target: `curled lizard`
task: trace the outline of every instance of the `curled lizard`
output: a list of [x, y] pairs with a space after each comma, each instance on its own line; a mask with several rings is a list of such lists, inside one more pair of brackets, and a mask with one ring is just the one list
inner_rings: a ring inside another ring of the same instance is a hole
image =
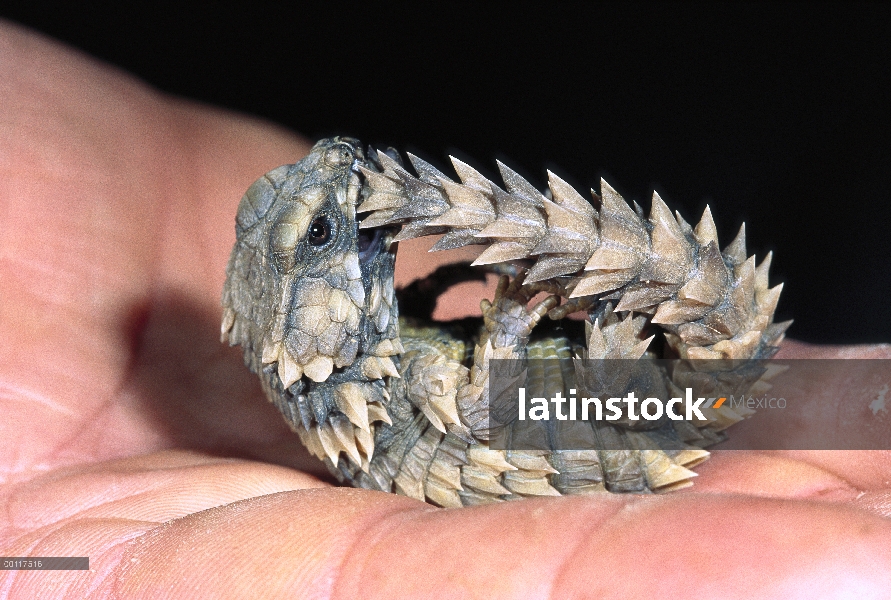
[[[503, 189], [460, 160], [451, 159], [460, 181], [452, 180], [424, 160], [408, 155], [416, 175], [408, 171], [395, 151], [364, 151], [358, 140], [342, 137], [322, 140], [299, 162], [269, 171], [248, 189], [237, 210], [235, 244], [230, 258], [223, 295], [222, 340], [242, 347], [246, 366], [259, 375], [264, 392], [308, 448], [341, 481], [358, 487], [399, 493], [448, 508], [531, 496], [607, 492], [663, 492], [690, 485], [694, 466], [709, 457], [705, 447], [723, 439], [723, 429], [747, 416], [746, 409], [722, 406], [705, 425], [677, 425], [677, 443], [665, 449], [505, 451], [489, 448], [487, 425], [489, 360], [537, 357], [637, 358], [663, 351], [683, 359], [760, 359], [772, 356], [791, 322], [772, 322], [782, 286], [768, 287], [769, 254], [759, 265], [746, 255], [744, 226], [730, 244], [720, 251], [716, 228], [708, 207], [695, 228], [669, 209], [655, 192], [648, 218], [635, 202], [633, 208], [604, 181], [593, 205], [552, 172], [545, 195], [499, 161]], [[474, 264], [500, 268], [502, 275], [493, 301], [483, 300], [481, 327], [452, 327], [400, 317], [393, 281], [397, 242], [426, 235], [442, 235], [431, 250], [446, 250], [467, 245], [487, 246]], [[586, 334], [574, 338], [562, 332], [533, 339], [533, 328], [545, 328], [544, 317], [559, 321], [577, 311], [585, 314]], [[661, 350], [654, 350], [653, 329], [658, 327]], [[549, 295], [529, 306], [540, 291]]]

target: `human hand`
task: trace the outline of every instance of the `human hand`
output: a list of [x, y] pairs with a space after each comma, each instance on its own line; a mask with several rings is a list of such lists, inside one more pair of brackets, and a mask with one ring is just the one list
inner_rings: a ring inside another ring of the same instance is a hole
[[[54, 597], [489, 597], [888, 597], [891, 591], [891, 452], [717, 452], [701, 467], [693, 490], [662, 496], [604, 496], [546, 499], [447, 511], [394, 495], [332, 487], [242, 365], [241, 352], [218, 343], [219, 298], [238, 199], [259, 174], [305, 155], [310, 144], [269, 124], [164, 97], [124, 75], [12, 25], [0, 24], [0, 408], [2, 415], [0, 555], [91, 556], [91, 572], [5, 571], [0, 579], [0, 595], [15, 598]], [[785, 355], [891, 356], [887, 348], [833, 349], [786, 343]], [[431, 271], [435, 258], [402, 249], [399, 281]], [[438, 313], [445, 318], [467, 308], [460, 288], [443, 299]], [[473, 298], [493, 294], [475, 288]]]

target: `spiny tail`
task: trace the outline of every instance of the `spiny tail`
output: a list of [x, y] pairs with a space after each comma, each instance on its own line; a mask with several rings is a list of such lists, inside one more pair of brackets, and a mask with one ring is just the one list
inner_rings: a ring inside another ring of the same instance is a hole
[[733, 241], [720, 252], [714, 220], [708, 207], [694, 228], [678, 214], [674, 215], [655, 192], [649, 219], [635, 202], [634, 209], [602, 179], [598, 210], [562, 179], [548, 172], [551, 200], [511, 169], [498, 161], [506, 191], [460, 160], [451, 159], [461, 182], [456, 182], [416, 156], [407, 155], [419, 176], [412, 175], [388, 154], [377, 153], [383, 172], [361, 169], [371, 191], [357, 212], [370, 212], [360, 226], [364, 228], [402, 225], [396, 241], [437, 234], [444, 234], [431, 250], [443, 250], [480, 244], [488, 246], [473, 264], [480, 265], [519, 260], [536, 260], [524, 279], [527, 284], [547, 280], [557, 281], [567, 303], [552, 310], [553, 319], [607, 300], [618, 301], [614, 310], [645, 313], [666, 332], [667, 343], [684, 359], [741, 359], [770, 357], [791, 322], [773, 323], [773, 316], [783, 285], [767, 286], [771, 253], [756, 267], [754, 256], [746, 257], [744, 224]]

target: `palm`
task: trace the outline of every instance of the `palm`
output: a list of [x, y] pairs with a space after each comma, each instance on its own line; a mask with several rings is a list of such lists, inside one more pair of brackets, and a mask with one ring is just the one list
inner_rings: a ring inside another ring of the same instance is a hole
[[[648, 591], [687, 597], [709, 589], [742, 596], [802, 593], [849, 583], [876, 595], [889, 588], [891, 525], [877, 514], [891, 515], [891, 461], [887, 452], [726, 453], [703, 465], [694, 492], [654, 498], [602, 497], [534, 501], [446, 512], [397, 496], [329, 487], [272, 406], [266, 403], [237, 351], [220, 346], [217, 336], [224, 265], [234, 236], [232, 220], [239, 197], [258, 174], [304, 155], [307, 142], [264, 124], [166, 99], [115, 73], [13, 27], [0, 27], [0, 310], [0, 408], [3, 412], [2, 555], [90, 555], [93, 573], [6, 572], [0, 588], [14, 597], [32, 597], [52, 583], [58, 596], [84, 597], [93, 586], [117, 589], [122, 596], [179, 596], [198, 587], [209, 596], [324, 595], [332, 590], [345, 597], [512, 596], [641, 596]], [[808, 353], [816, 350], [792, 345], [791, 352]], [[430, 265], [408, 265], [418, 273]]]

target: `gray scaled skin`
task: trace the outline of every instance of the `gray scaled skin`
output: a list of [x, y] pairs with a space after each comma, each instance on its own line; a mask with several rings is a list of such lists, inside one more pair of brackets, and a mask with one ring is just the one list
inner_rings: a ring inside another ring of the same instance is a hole
[[[462, 162], [453, 160], [461, 181], [453, 181], [428, 164], [410, 155], [418, 177], [404, 169], [395, 151], [365, 153], [356, 139], [339, 137], [319, 141], [304, 160], [272, 170], [249, 187], [237, 210], [236, 235], [223, 294], [222, 340], [242, 346], [246, 366], [259, 375], [264, 392], [308, 448], [341, 481], [359, 487], [403, 494], [446, 507], [496, 502], [530, 496], [610, 492], [663, 492], [691, 485], [692, 466], [709, 457], [703, 447], [723, 439], [721, 430], [749, 414], [724, 407], [701, 424], [679, 423], [668, 446], [660, 450], [634, 450], [633, 436], [647, 434], [618, 424], [613, 434], [628, 439], [625, 450], [545, 451], [505, 451], [489, 449], [487, 381], [489, 359], [540, 357], [638, 358], [651, 353], [644, 328], [658, 323], [672, 352], [683, 358], [766, 358], [774, 352], [788, 324], [772, 324], [779, 288], [767, 289], [767, 260], [756, 269], [739, 237], [721, 253], [709, 210], [695, 230], [655, 197], [649, 221], [605, 183], [599, 211], [551, 173], [549, 198], [501, 164], [505, 191]], [[493, 302], [482, 301], [483, 321], [470, 331], [400, 319], [393, 286], [397, 240], [444, 232], [436, 250], [473, 243], [489, 245], [477, 264], [539, 260], [532, 268], [501, 279]], [[588, 314], [585, 339], [546, 335], [530, 343], [531, 332], [545, 315], [558, 320], [577, 310]], [[551, 295], [529, 307], [530, 298], [542, 290]]]

